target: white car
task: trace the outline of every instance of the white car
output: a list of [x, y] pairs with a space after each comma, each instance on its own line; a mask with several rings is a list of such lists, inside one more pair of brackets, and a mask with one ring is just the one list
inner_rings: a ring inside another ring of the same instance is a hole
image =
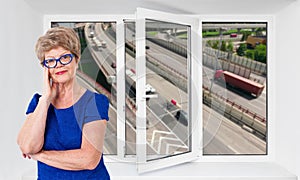
[[146, 84], [145, 88], [146, 94], [153, 93], [157, 92], [156, 91], [155, 88], [153, 88], [150, 84]]

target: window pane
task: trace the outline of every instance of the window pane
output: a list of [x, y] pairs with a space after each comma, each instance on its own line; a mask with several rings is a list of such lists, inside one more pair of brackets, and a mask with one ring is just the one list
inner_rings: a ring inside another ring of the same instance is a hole
[[267, 154], [267, 54], [267, 23], [253, 23], [231, 22], [229, 23], [207, 22], [202, 23], [203, 49], [203, 134], [203, 155], [238, 154]]
[[74, 29], [78, 34], [80, 39], [81, 45], [81, 58], [77, 72], [77, 78], [80, 84], [92, 91], [96, 91], [105, 95], [109, 98], [110, 102], [109, 111], [109, 115], [110, 119], [107, 125], [104, 147], [104, 154], [117, 154], [117, 126], [116, 99], [117, 94], [116, 89], [116, 70], [115, 66], [116, 62], [116, 33], [115, 29], [116, 23], [114, 22], [51, 22], [52, 27], [57, 26], [62, 26], [74, 28]]
[[190, 151], [190, 138], [189, 99], [189, 61], [187, 53], [189, 38], [189, 26], [151, 20], [146, 20], [146, 89], [144, 90], [146, 95], [155, 95], [156, 97], [146, 99], [147, 135], [147, 160], [151, 160], [170, 156], [183, 153]]

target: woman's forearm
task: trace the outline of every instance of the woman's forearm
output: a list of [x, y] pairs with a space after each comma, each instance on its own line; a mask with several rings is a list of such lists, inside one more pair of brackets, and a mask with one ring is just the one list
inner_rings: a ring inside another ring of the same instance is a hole
[[83, 129], [82, 140], [80, 149], [64, 150], [57, 150], [59, 151], [51, 150], [43, 150], [37, 153], [33, 154], [29, 154], [29, 157], [44, 163], [50, 166], [66, 170], [91, 170], [96, 168], [100, 161], [102, 156], [104, 140], [106, 125], [107, 122], [102, 120], [98, 120], [84, 124]]
[[44, 136], [46, 121], [47, 114], [50, 103], [45, 98], [41, 97], [37, 106], [34, 112], [28, 115], [18, 135], [18, 137], [17, 142], [20, 147], [21, 151], [25, 154], [33, 154], [38, 152], [42, 149], [44, 142]]
[[54, 167], [66, 170], [91, 170], [96, 168], [100, 161], [101, 157], [101, 152], [95, 150], [81, 149], [74, 149], [76, 150], [55, 151], [42, 151], [36, 154], [30, 156], [34, 159]]

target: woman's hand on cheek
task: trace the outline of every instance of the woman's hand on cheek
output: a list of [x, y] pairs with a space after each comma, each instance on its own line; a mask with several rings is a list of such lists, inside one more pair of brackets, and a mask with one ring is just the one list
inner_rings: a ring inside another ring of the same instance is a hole
[[56, 84], [50, 76], [50, 73], [48, 68], [44, 67], [44, 89], [43, 96], [44, 94], [48, 102], [50, 102], [56, 97], [58, 89], [57, 82]]

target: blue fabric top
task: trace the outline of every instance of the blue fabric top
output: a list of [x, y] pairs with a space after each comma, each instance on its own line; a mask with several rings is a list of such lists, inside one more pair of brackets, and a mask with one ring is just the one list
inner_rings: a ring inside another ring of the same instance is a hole
[[[56, 109], [51, 103], [49, 107], [47, 116], [43, 150], [63, 150], [78, 149], [81, 147], [82, 135], [82, 129], [84, 124], [90, 122], [97, 120], [109, 120], [108, 114], [109, 102], [108, 98], [101, 94], [94, 93], [88, 90], [87, 90], [73, 106], [63, 109]], [[85, 170], [73, 171], [56, 168], [38, 161], [38, 179], [43, 180], [51, 179], [52, 180], [74, 180], [99, 179], [103, 180], [110, 179], [109, 175], [103, 161], [103, 156], [97, 167], [93, 170]], [[27, 109], [26, 114], [32, 113], [35, 109], [41, 96], [41, 95], [35, 93]]]

